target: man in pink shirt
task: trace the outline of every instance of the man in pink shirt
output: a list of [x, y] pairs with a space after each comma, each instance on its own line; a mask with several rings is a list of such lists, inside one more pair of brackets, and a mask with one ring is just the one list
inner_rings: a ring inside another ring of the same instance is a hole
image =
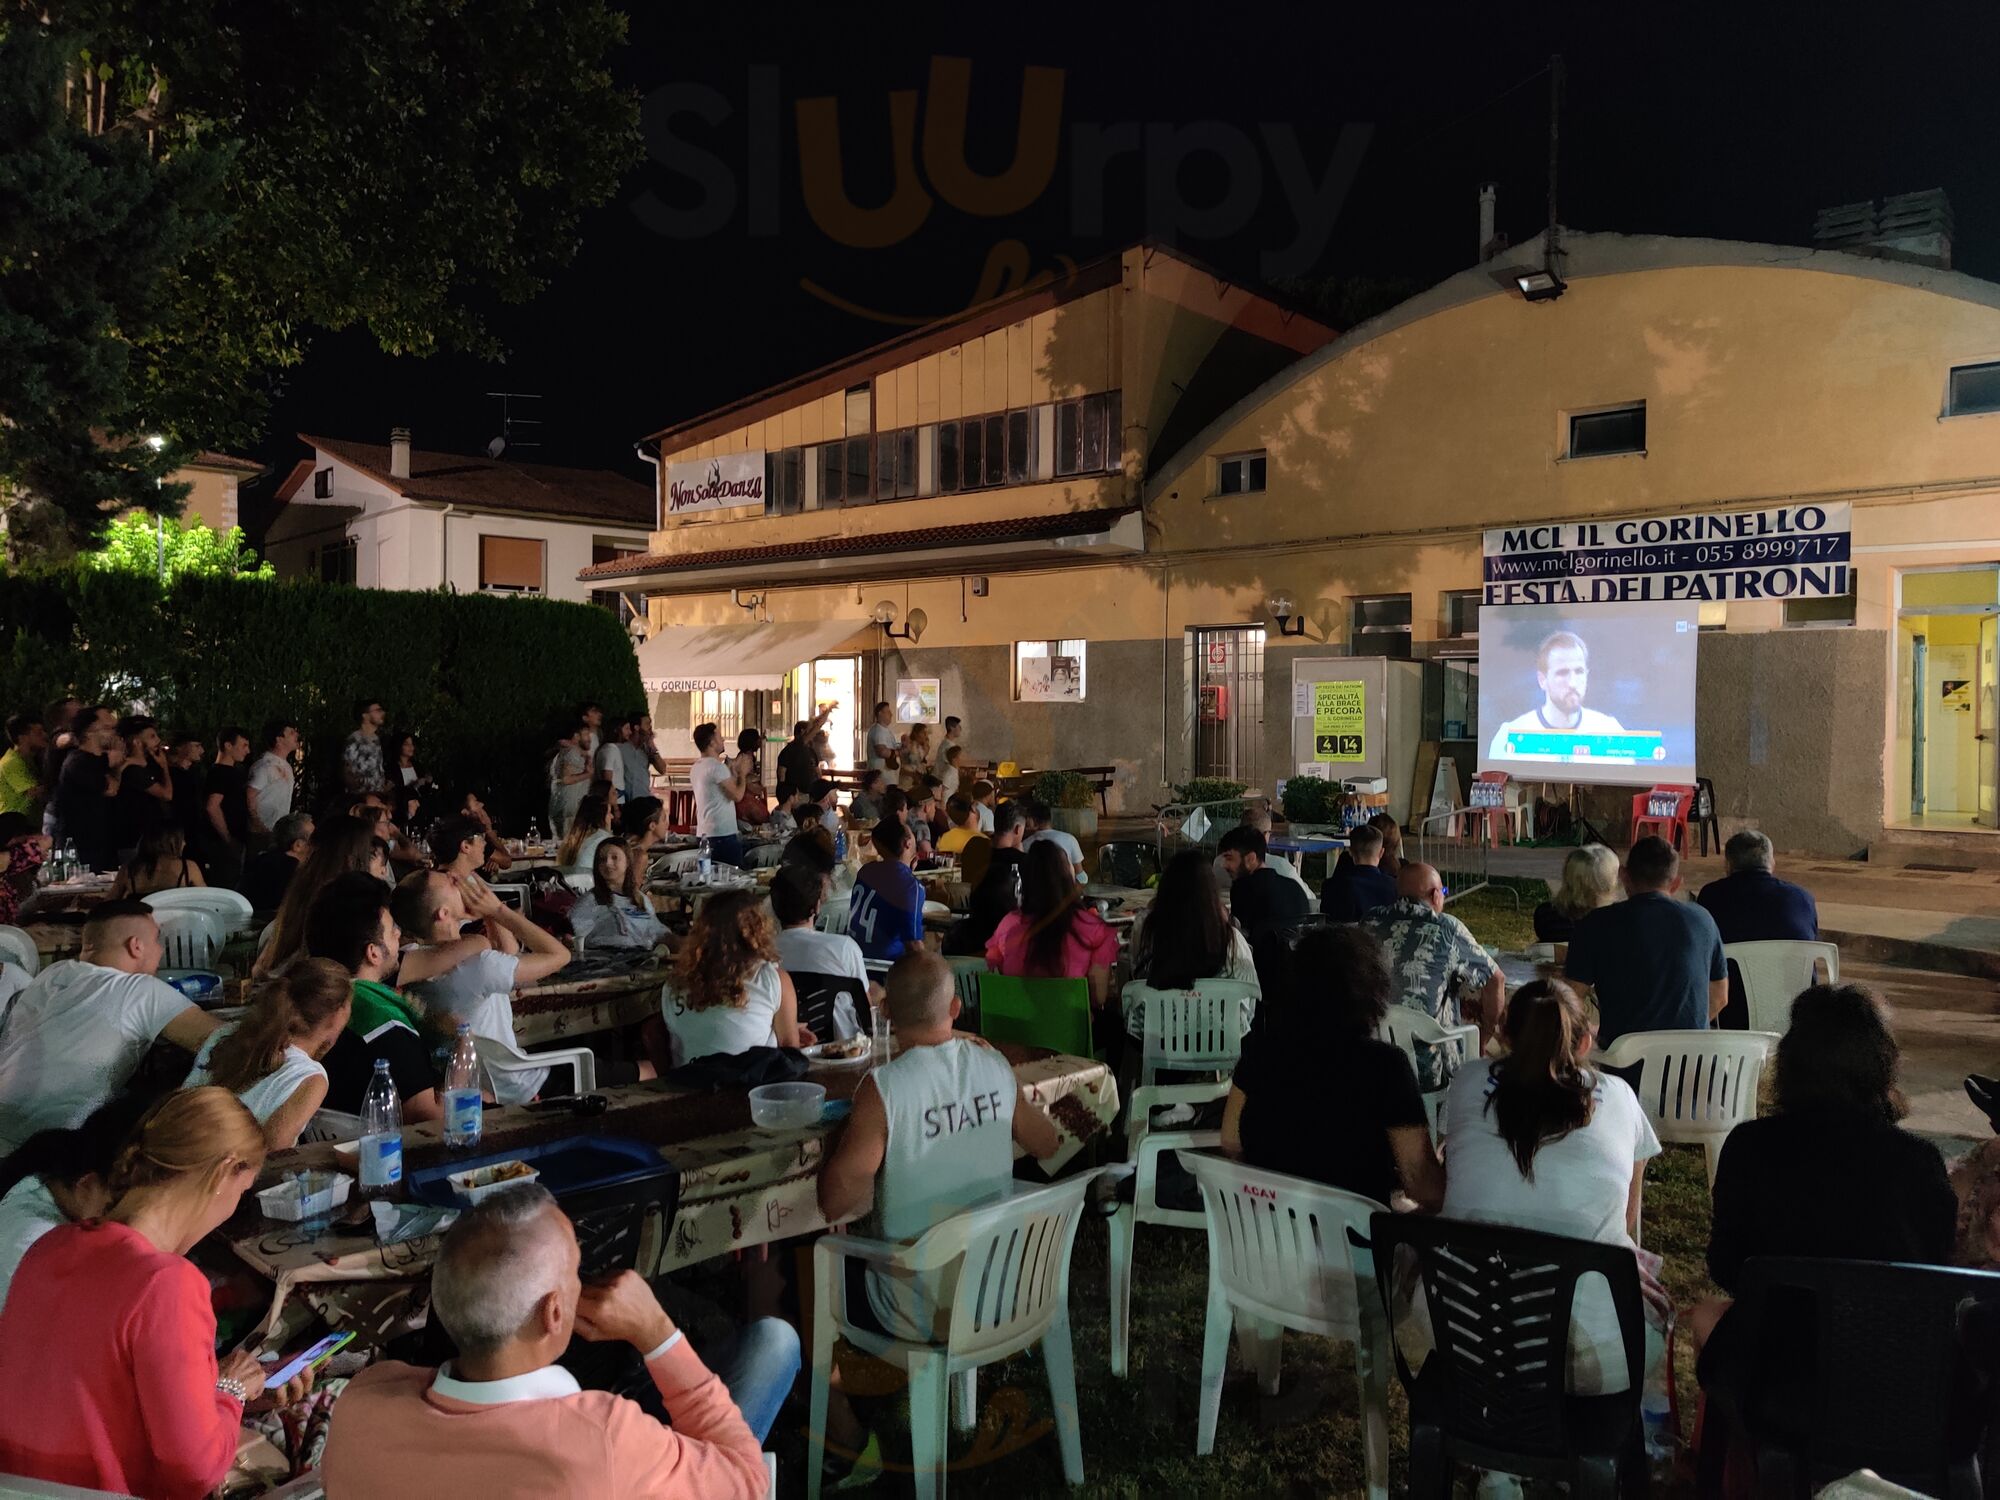
[[[445, 1239], [433, 1276], [433, 1310], [458, 1347], [458, 1357], [434, 1371], [393, 1361], [374, 1365], [353, 1381], [335, 1409], [321, 1468], [329, 1500], [400, 1494], [455, 1493], [496, 1500], [512, 1497], [699, 1497], [703, 1500], [761, 1500], [769, 1484], [759, 1445], [799, 1367], [798, 1337], [788, 1326], [768, 1318], [746, 1328], [730, 1361], [744, 1377], [735, 1392], [702, 1363], [635, 1271], [586, 1289], [579, 1279], [580, 1254], [573, 1227], [545, 1189], [531, 1185], [493, 1197], [462, 1214]], [[627, 1342], [640, 1352], [674, 1426], [663, 1426], [622, 1395], [581, 1389], [569, 1371], [556, 1364], [574, 1332], [593, 1342]]]

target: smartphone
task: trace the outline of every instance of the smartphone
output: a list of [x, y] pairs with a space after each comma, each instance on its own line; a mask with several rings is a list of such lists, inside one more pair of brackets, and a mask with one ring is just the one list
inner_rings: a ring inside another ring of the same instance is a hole
[[353, 1340], [355, 1336], [353, 1332], [329, 1334], [282, 1365], [267, 1371], [265, 1378], [266, 1387], [274, 1389], [284, 1385], [311, 1368], [316, 1368]]

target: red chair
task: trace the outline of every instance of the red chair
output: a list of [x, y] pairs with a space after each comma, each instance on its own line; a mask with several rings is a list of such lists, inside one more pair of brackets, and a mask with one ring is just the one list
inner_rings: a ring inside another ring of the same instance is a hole
[[[1509, 773], [1495, 771], [1477, 772], [1473, 779], [1474, 788], [1471, 802], [1460, 810], [1464, 836], [1471, 838], [1482, 836], [1489, 847], [1498, 847], [1501, 842], [1501, 829], [1507, 829], [1511, 838], [1515, 832], [1511, 825], [1515, 811], [1507, 806], [1505, 789], [1510, 779]], [[1481, 787], [1492, 788], [1483, 793]]]
[[[1633, 797], [1631, 819], [1631, 839], [1633, 843], [1650, 834], [1656, 834], [1668, 840], [1681, 855], [1686, 855], [1688, 825], [1697, 789], [1688, 785], [1667, 784], [1654, 787]], [[1653, 799], [1674, 797], [1674, 811], [1670, 814], [1656, 814], [1649, 809]]]

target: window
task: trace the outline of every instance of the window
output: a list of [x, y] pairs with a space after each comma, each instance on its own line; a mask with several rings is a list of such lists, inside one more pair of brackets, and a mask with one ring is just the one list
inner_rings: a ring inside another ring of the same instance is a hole
[[357, 545], [353, 537], [344, 537], [339, 541], [326, 544], [318, 548], [317, 561], [321, 582], [353, 585], [356, 580]]
[[877, 500], [886, 500], [915, 497], [918, 485], [918, 448], [915, 428], [879, 433], [875, 441], [876, 466], [874, 495]]
[[1443, 596], [1445, 637], [1453, 639], [1477, 637], [1479, 629], [1479, 616], [1482, 594], [1480, 590], [1447, 591]]
[[1950, 371], [1947, 415], [1963, 415], [2000, 411], [2000, 361], [1955, 367]]
[[978, 418], [961, 424], [961, 437], [963, 476], [961, 487], [967, 489], [983, 487], [984, 481], [984, 445], [983, 441], [984, 425]]
[[1812, 596], [1784, 600], [1784, 622], [1786, 626], [1810, 627], [1851, 626], [1856, 623], [1856, 595]]
[[824, 443], [817, 449], [817, 457], [820, 464], [820, 504], [824, 506], [841, 504], [845, 491], [844, 481], [846, 472], [845, 446], [842, 441]]
[[479, 538], [480, 588], [484, 591], [539, 593], [544, 589], [544, 540], [533, 538], [482, 534]]
[[315, 470], [313, 478], [313, 491], [315, 498], [324, 499], [331, 498], [333, 494], [333, 471], [331, 467]]
[[1224, 495], [1243, 493], [1262, 492], [1266, 487], [1267, 459], [1263, 450], [1254, 452], [1227, 456], [1220, 460], [1217, 493]]
[[1727, 601], [1700, 601], [1698, 605], [1698, 630], [1703, 632], [1727, 630]]
[[1408, 658], [1411, 654], [1412, 615], [1410, 594], [1360, 597], [1353, 601], [1350, 654]]
[[1080, 701], [1086, 697], [1086, 641], [1079, 639], [1016, 642], [1014, 657], [1014, 697], [1015, 701], [1061, 703]]
[[802, 512], [805, 492], [803, 448], [794, 447], [766, 453], [766, 514], [792, 515]]
[[984, 483], [990, 486], [1005, 483], [1005, 469], [1006, 423], [1004, 414], [988, 415], [983, 419], [985, 456]]
[[864, 503], [869, 499], [871, 488], [871, 439], [865, 435], [846, 439], [846, 473], [844, 491], [847, 503]]
[[1016, 410], [1006, 414], [1006, 482], [1011, 484], [1024, 483], [1030, 478], [1032, 470], [1033, 448], [1032, 440], [1033, 424], [1031, 414], [1028, 410]]
[[1646, 449], [1646, 415], [1644, 402], [1630, 406], [1600, 411], [1572, 414], [1569, 419], [1569, 436], [1567, 457], [1572, 459], [1620, 454], [1644, 453]]
[[937, 488], [939, 493], [951, 493], [960, 489], [960, 443], [961, 423], [953, 421], [939, 424], [937, 431]]

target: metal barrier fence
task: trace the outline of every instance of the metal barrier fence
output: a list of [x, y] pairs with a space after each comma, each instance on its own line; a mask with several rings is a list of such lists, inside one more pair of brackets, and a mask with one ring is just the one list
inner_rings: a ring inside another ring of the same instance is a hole
[[1490, 848], [1484, 837], [1463, 832], [1465, 808], [1457, 811], [1427, 817], [1417, 825], [1413, 840], [1406, 840], [1405, 848], [1411, 858], [1436, 867], [1447, 892], [1447, 903], [1490, 884]]

